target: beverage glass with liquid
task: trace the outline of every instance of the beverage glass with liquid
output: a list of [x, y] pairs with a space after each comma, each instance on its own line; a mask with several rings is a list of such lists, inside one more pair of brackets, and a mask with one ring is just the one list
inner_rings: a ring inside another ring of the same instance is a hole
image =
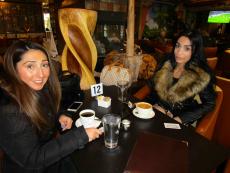
[[120, 130], [121, 117], [115, 114], [107, 114], [103, 116], [102, 120], [104, 131], [104, 139], [105, 147], [109, 148], [110, 149], [116, 148], [118, 145], [119, 130]]

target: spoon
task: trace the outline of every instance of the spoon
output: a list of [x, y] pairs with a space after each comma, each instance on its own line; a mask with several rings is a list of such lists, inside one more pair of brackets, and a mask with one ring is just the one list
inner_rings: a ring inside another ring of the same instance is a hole
[[135, 107], [134, 106], [135, 104], [130, 101], [127, 102], [129, 103], [127, 103], [129, 108], [131, 109]]

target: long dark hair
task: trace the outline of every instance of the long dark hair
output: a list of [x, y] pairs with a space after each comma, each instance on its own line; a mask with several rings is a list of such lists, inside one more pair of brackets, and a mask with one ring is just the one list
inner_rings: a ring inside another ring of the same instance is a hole
[[51, 103], [53, 111], [56, 112], [58, 111], [61, 97], [61, 91], [60, 86], [55, 69], [52, 64], [50, 57], [47, 51], [39, 44], [27, 41], [17, 41], [11, 45], [7, 50], [2, 60], [2, 65], [1, 63], [2, 69], [0, 75], [0, 85], [17, 103], [20, 107], [21, 111], [25, 113], [25, 114], [37, 128], [40, 132], [50, 126], [44, 111], [42, 103], [39, 100], [39, 92], [32, 89], [21, 80], [18, 74], [16, 69], [16, 65], [21, 59], [23, 54], [31, 49], [38, 50], [42, 51], [47, 57], [49, 63], [50, 69], [50, 75], [47, 82], [43, 88], [47, 88], [51, 98], [53, 98]]
[[203, 39], [201, 35], [198, 31], [194, 30], [186, 30], [182, 32], [178, 35], [178, 36], [173, 44], [173, 47], [172, 52], [160, 63], [162, 64], [167, 60], [169, 59], [171, 62], [173, 68], [175, 68], [177, 63], [176, 62], [175, 56], [174, 52], [176, 44], [179, 38], [183, 36], [188, 38], [191, 41], [192, 45], [192, 53], [191, 58], [185, 65], [185, 69], [189, 69], [190, 65], [192, 64], [196, 66], [198, 66], [208, 73], [210, 74], [212, 82], [215, 83], [215, 75], [211, 69], [208, 65], [207, 60], [204, 54]]
[[176, 65], [175, 54], [174, 56], [174, 51], [176, 44], [177, 40], [181, 37], [183, 36], [188, 38], [191, 41], [192, 45], [192, 52], [191, 59], [185, 64], [185, 68], [187, 69], [191, 63], [203, 66], [204, 64], [205, 66], [207, 65], [207, 61], [205, 55], [204, 57], [204, 52], [203, 41], [202, 37], [197, 31], [193, 31], [187, 30], [179, 34], [176, 40], [176, 41], [173, 46], [173, 50], [171, 54], [171, 59], [170, 59], [173, 65]]

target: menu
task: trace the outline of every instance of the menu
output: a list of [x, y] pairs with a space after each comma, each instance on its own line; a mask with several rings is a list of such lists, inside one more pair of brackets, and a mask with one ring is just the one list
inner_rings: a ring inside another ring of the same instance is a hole
[[188, 142], [182, 141], [168, 137], [152, 133], [146, 132], [142, 132], [139, 136], [129, 158], [128, 162], [125, 169], [124, 173], [170, 173], [188, 173]]

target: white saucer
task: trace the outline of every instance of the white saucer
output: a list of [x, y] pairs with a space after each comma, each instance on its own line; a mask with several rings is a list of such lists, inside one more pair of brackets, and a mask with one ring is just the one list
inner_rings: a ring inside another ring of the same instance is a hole
[[[100, 127], [99, 126], [101, 122], [99, 119], [100, 118], [95, 117], [96, 120], [89, 126], [85, 127], [84, 125], [85, 128], [95, 127], [94, 128]], [[80, 120], [80, 118], [78, 118], [75, 122], [75, 126], [78, 127], [82, 126], [82, 124]]]
[[147, 116], [143, 116], [138, 113], [138, 112], [136, 107], [133, 111], [133, 115], [139, 118], [144, 119], [149, 119], [154, 117], [155, 116], [155, 112], [153, 111], [149, 114]]

